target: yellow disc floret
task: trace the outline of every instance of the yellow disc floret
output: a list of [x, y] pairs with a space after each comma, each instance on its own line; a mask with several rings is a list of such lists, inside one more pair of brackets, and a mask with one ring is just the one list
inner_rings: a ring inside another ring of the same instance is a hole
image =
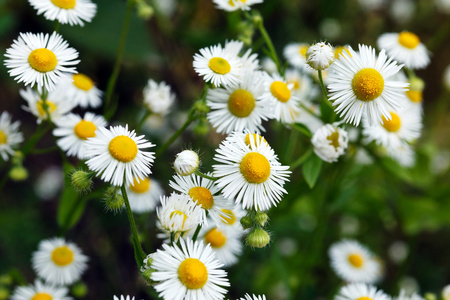
[[225, 245], [226, 241], [226, 237], [221, 231], [216, 228], [214, 228], [210, 230], [204, 235], [205, 243], [208, 244], [208, 243], [214, 248], [220, 248]]
[[112, 157], [122, 162], [129, 162], [133, 160], [136, 156], [138, 152], [137, 146], [134, 140], [127, 136], [118, 136], [112, 139], [109, 144], [108, 149]]
[[392, 112], [391, 113], [391, 120], [387, 120], [384, 116], [382, 116], [383, 124], [383, 126], [387, 131], [392, 132], [396, 132], [400, 129], [401, 125], [401, 121], [399, 116], [396, 113]]
[[57, 60], [56, 56], [52, 51], [45, 48], [40, 48], [32, 51], [28, 57], [28, 61], [31, 67], [35, 70], [42, 73], [48, 72], [54, 70], [57, 64]]
[[351, 265], [356, 268], [359, 268], [363, 266], [364, 261], [360, 254], [351, 254], [348, 256], [348, 260]]
[[214, 204], [214, 200], [212, 194], [209, 189], [202, 187], [194, 187], [189, 190], [189, 196], [195, 201], [197, 201], [197, 205], [202, 205], [200, 206], [204, 209], [211, 209]]
[[332, 135], [327, 136], [327, 140], [331, 141], [330, 142], [329, 144], [331, 145], [337, 150], [338, 147], [340, 146], [339, 141], [339, 133], [336, 131], [331, 134]]
[[76, 0], [51, 0], [52, 3], [56, 6], [63, 9], [72, 9], [74, 8], [76, 4]]
[[258, 145], [258, 139], [260, 143], [260, 144], [264, 142], [264, 143], [268, 144], [264, 137], [260, 136], [259, 134], [253, 133], [248, 133], [245, 137], [245, 142], [247, 146], [251, 146], [251, 142], [250, 138], [252, 137], [255, 145]]
[[271, 171], [271, 167], [269, 162], [267, 158], [263, 155], [259, 153], [254, 152], [250, 152], [245, 155], [240, 164], [240, 170], [242, 174], [247, 181], [251, 183], [261, 183], [265, 182], [268, 178]]
[[68, 265], [72, 263], [74, 259], [74, 255], [72, 250], [66, 246], [61, 246], [56, 248], [55, 248], [52, 253], [51, 258], [54, 263], [59, 266], [64, 266]]
[[423, 95], [422, 91], [418, 91], [410, 90], [411, 91], [406, 91], [406, 94], [409, 99], [413, 102], [417, 103], [421, 103], [423, 99]]
[[238, 117], [243, 118], [249, 116], [255, 107], [255, 99], [252, 94], [248, 91], [243, 89], [238, 89], [231, 94], [228, 100], [228, 108], [232, 114]]
[[[46, 109], [44, 107], [44, 102], [43, 100], [39, 100], [37, 103], [37, 109], [40, 116], [45, 118], [46, 117], [47, 117]], [[50, 115], [56, 110], [57, 106], [52, 102], [48, 100], [46, 100], [45, 103], [47, 107], [47, 109]]]
[[236, 221], [236, 217], [234, 213], [230, 210], [226, 209], [221, 209], [221, 211], [225, 213], [228, 217], [223, 217], [222, 220], [225, 224], [230, 225], [234, 224]]
[[227, 60], [224, 59], [220, 57], [214, 57], [211, 59], [210, 60], [208, 65], [213, 72], [223, 75], [229, 73], [231, 69], [231, 67]]
[[356, 96], [359, 100], [366, 101], [371, 101], [379, 97], [382, 93], [384, 89], [384, 80], [381, 74], [376, 70], [372, 68], [365, 68], [356, 73], [352, 81], [352, 88]]
[[33, 300], [52, 300], [53, 298], [52, 296], [46, 293], [37, 293], [30, 299]]
[[78, 88], [82, 90], [87, 91], [91, 90], [94, 85], [94, 82], [87, 76], [83, 74], [79, 73], [74, 75], [73, 76], [73, 84]]
[[399, 34], [398, 40], [401, 45], [409, 49], [413, 49], [417, 47], [420, 43], [420, 41], [419, 37], [415, 34], [410, 32], [404, 31]]
[[203, 287], [206, 283], [208, 279], [208, 272], [206, 267], [204, 263], [199, 260], [195, 258], [186, 258], [180, 265], [178, 269], [178, 276], [181, 282], [189, 289], [198, 289]]
[[270, 85], [270, 90], [273, 96], [279, 100], [281, 102], [288, 102], [291, 97], [291, 92], [287, 86], [287, 84], [281, 81], [275, 81]]
[[150, 188], [151, 184], [151, 180], [150, 179], [146, 177], [147, 178], [142, 179], [138, 182], [136, 178], [134, 178], [133, 182], [134, 186], [130, 184], [129, 188], [135, 193], [141, 194], [147, 192]]
[[78, 138], [85, 140], [86, 140], [90, 137], [95, 137], [95, 135], [96, 127], [94, 123], [90, 121], [87, 121], [83, 119], [79, 123], [75, 125], [74, 130], [74, 131]]
[[1, 129], [0, 131], [0, 145], [8, 143], [7, 142], [7, 136]]

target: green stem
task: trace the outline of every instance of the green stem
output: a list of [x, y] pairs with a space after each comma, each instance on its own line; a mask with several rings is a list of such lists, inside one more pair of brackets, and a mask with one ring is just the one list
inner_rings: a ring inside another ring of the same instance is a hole
[[313, 152], [313, 151], [314, 150], [310, 149], [306, 152], [295, 161], [295, 162], [291, 164], [290, 169], [291, 171], [298, 167], [305, 161], [306, 161]]
[[438, 48], [438, 46], [444, 42], [449, 37], [450, 33], [450, 18], [447, 18], [446, 22], [442, 25], [441, 25], [439, 29], [435, 31], [434, 35], [428, 40], [427, 45], [428, 50], [433, 51]]
[[29, 138], [27, 142], [22, 148], [22, 152], [24, 157], [31, 152], [31, 151], [37, 143], [45, 134], [51, 127], [51, 125], [50, 124], [46, 122], [42, 122], [37, 128], [37, 129], [33, 135]]
[[171, 145], [182, 133], [195, 119], [192, 113], [190, 113], [187, 119], [183, 125], [172, 135], [166, 143], [165, 143], [156, 151], [155, 156], [156, 157], [157, 157]]
[[32, 154], [44, 154], [56, 151], [59, 151], [59, 147], [55, 146], [52, 146], [54, 147], [50, 147], [41, 149], [35, 149], [30, 152]]
[[202, 226], [199, 224], [197, 227], [192, 239], [194, 242], [196, 241], [199, 234], [200, 230]]
[[57, 34], [59, 31], [60, 27], [60, 23], [57, 19], [55, 22], [55, 28], [54, 30]]
[[209, 180], [214, 181], [218, 180], [218, 178], [210, 176], [207, 175], [197, 170], [195, 172], [196, 176], [197, 175], [204, 178], [209, 179]]
[[134, 218], [130, 205], [127, 194], [125, 184], [121, 186], [122, 197], [123, 196], [130, 225], [132, 236], [133, 245], [135, 254], [135, 259], [137, 264], [139, 268], [140, 269], [146, 256], [145, 252], [144, 252], [140, 243]]
[[127, 7], [123, 24], [117, 52], [115, 64], [111, 75], [108, 82], [106, 91], [105, 95], [105, 99], [104, 112], [107, 112], [110, 105], [112, 94], [114, 90], [118, 76], [119, 75], [125, 49], [126, 41], [128, 33], [130, 22], [135, 0], [128, 0]]
[[310, 114], [314, 116], [319, 119], [320, 119], [320, 116], [316, 113], [313, 111], [303, 103], [301, 102], [299, 102], [299, 106]]
[[278, 72], [282, 75], [283, 75], [282, 69], [281, 68], [280, 61], [277, 54], [272, 41], [264, 26], [262, 19], [261, 22], [258, 23], [258, 28], [260, 32], [270, 51], [272, 60], [274, 61], [277, 67]]
[[306, 137], [311, 138], [312, 138], [312, 136], [311, 132], [308, 131], [304, 128], [295, 124], [290, 124], [291, 127], [304, 134]]
[[326, 88], [324, 84], [322, 73], [322, 70], [318, 70], [318, 75], [319, 81], [321, 88], [326, 100], [328, 101], [329, 97], [328, 99], [328, 94]]
[[151, 111], [148, 109], [147, 108], [144, 115], [137, 125], [135, 129], [136, 132], [139, 132], [142, 126], [147, 119], [151, 114]]

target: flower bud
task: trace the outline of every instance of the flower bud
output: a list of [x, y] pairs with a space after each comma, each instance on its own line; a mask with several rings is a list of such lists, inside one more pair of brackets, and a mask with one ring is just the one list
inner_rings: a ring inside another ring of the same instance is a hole
[[424, 296], [425, 299], [428, 300], [436, 300], [437, 298], [435, 294], [431, 293], [425, 293]]
[[197, 153], [191, 150], [184, 150], [176, 155], [176, 158], [174, 164], [174, 168], [177, 173], [178, 174], [182, 176], [186, 176], [190, 175], [196, 171], [198, 169], [199, 165], [199, 158]]
[[79, 282], [72, 286], [71, 291], [74, 297], [75, 296], [77, 298], [83, 298], [87, 295], [88, 289], [86, 284], [82, 282]]
[[329, 67], [334, 60], [334, 51], [330, 45], [323, 42], [320, 42], [309, 47], [306, 53], [306, 61], [309, 66], [316, 70], [323, 70]]
[[72, 185], [77, 192], [82, 193], [90, 191], [90, 190], [92, 186], [92, 179], [93, 173], [88, 173], [82, 170], [78, 170], [78, 171], [73, 172], [71, 176], [71, 181]]
[[154, 9], [144, 0], [137, 0], [136, 2], [137, 12], [139, 17], [145, 20], [149, 20], [153, 15], [154, 13]]
[[409, 80], [410, 86], [410, 90], [413, 91], [423, 91], [425, 87], [425, 83], [424, 82], [421, 78], [417, 77], [411, 77]]
[[264, 227], [266, 223], [268, 220], [268, 215], [266, 213], [259, 211], [258, 211], [254, 217], [254, 222], [262, 227]]
[[258, 248], [262, 248], [266, 246], [270, 241], [270, 235], [264, 230], [258, 227], [257, 227], [251, 231], [247, 236], [246, 241], [249, 246]]
[[210, 129], [208, 122], [205, 120], [199, 120], [193, 129], [194, 133], [198, 135], [202, 136], [207, 135]]
[[19, 165], [10, 169], [9, 173], [9, 177], [14, 181], [23, 181], [27, 179], [28, 177], [28, 172], [23, 166]]
[[118, 192], [118, 190], [120, 188], [111, 186], [107, 190], [105, 196], [105, 202], [107, 210], [116, 211], [122, 208], [124, 204], [124, 200], [123, 196]]
[[151, 276], [152, 274], [155, 270], [151, 268], [151, 265], [153, 261], [153, 257], [152, 259], [153, 254], [150, 254], [144, 259], [143, 264], [140, 270], [141, 271], [141, 275], [146, 281], [148, 285], [152, 285], [154, 283], [152, 279], [151, 281]]
[[253, 224], [252, 220], [250, 216], [245, 216], [241, 218], [240, 221], [241, 224], [244, 229], [248, 229], [252, 227], [253, 225]]

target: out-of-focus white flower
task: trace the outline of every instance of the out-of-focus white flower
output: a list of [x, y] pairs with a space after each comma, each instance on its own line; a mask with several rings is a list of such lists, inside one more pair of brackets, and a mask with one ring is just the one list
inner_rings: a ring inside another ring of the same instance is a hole
[[388, 249], [388, 254], [392, 261], [398, 264], [404, 261], [406, 258], [409, 252], [409, 250], [408, 246], [405, 242], [401, 241], [395, 241]]
[[61, 189], [63, 185], [63, 181], [64, 175], [60, 167], [49, 167], [42, 172], [36, 181], [34, 185], [34, 189], [36, 193], [40, 198], [44, 200], [48, 200], [56, 196]]
[[329, 18], [325, 19], [320, 23], [319, 28], [320, 36], [322, 36], [329, 40], [333, 40], [338, 39], [341, 34], [342, 30], [341, 25], [339, 21], [335, 19], [334, 19]]
[[414, 14], [415, 10], [415, 2], [414, 2], [410, 0], [394, 0], [391, 4], [389, 12], [395, 22], [402, 24], [406, 23], [411, 20]]
[[442, 292], [442, 296], [443, 300], [450, 300], [450, 284], [448, 285], [447, 285], [443, 288]]
[[166, 115], [169, 111], [171, 107], [175, 100], [175, 95], [171, 91], [170, 86], [163, 82], [158, 83], [151, 79], [149, 79], [147, 84], [143, 91], [144, 97], [144, 103], [148, 108], [151, 112], [162, 115]]

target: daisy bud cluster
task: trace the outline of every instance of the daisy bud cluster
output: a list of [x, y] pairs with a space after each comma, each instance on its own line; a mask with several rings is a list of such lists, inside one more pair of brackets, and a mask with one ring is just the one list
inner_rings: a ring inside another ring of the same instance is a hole
[[124, 204], [124, 200], [123, 196], [119, 193], [119, 188], [114, 186], [110, 186], [106, 191], [105, 196], [105, 205], [106, 209], [111, 211], [116, 212], [122, 208]]

